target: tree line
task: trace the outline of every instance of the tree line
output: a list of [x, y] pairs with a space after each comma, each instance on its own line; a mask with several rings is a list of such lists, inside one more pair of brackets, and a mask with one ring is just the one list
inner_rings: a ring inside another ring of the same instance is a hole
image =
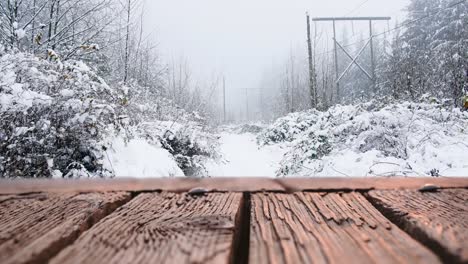
[[121, 100], [146, 100], [155, 96], [163, 96], [172, 100], [174, 104], [189, 111], [198, 111], [209, 116], [215, 112], [210, 104], [205, 103], [210, 96], [214, 86], [218, 85], [218, 80], [214, 79], [205, 84], [197, 83], [191, 74], [189, 64], [186, 58], [174, 59], [170, 61], [162, 61], [154, 37], [144, 25], [144, 1], [140, 0], [5, 0], [0, 2], [0, 43], [8, 50], [13, 50], [35, 54], [39, 58], [56, 61], [79, 60], [83, 61], [96, 70], [108, 83], [126, 86], [129, 90], [128, 97]]
[[[458, 107], [468, 103], [468, 1], [452, 0], [411, 0], [406, 9], [408, 15], [404, 21], [395, 23], [394, 27], [378, 32], [374, 29], [374, 50], [376, 65], [376, 90], [373, 89], [373, 82], [355, 65], [341, 81], [341, 93], [339, 99], [336, 93], [335, 78], [335, 67], [332, 47], [320, 47], [319, 42], [323, 41], [326, 36], [314, 26], [311, 30], [313, 71], [310, 77], [308, 63], [305, 50], [292, 50], [282, 66], [271, 70], [260, 85], [266, 91], [263, 96], [269, 100], [262, 100], [263, 104], [260, 108], [265, 119], [273, 119], [292, 112], [314, 108], [310, 87], [311, 81], [317, 94], [317, 108], [323, 111], [336, 104], [354, 104], [378, 98], [383, 100], [436, 101]], [[339, 37], [339, 42], [352, 54], [357, 54], [369, 38], [364, 37], [362, 32], [351, 34], [345, 29]], [[338, 49], [338, 70], [341, 74], [351, 61], [342, 50]], [[371, 71], [371, 56], [368, 48], [362, 54], [358, 61], [366, 70]], [[353, 36], [356, 41], [352, 41]]]
[[199, 84], [192, 75], [188, 61], [183, 58], [166, 62], [160, 56], [154, 38], [144, 26], [144, 2], [139, 0], [0, 0], [0, 137], [0, 177], [62, 177], [69, 178], [92, 177], [114, 177], [116, 173], [109, 157], [116, 139], [128, 142], [135, 138], [143, 139], [153, 146], [167, 150], [183, 172], [188, 175], [201, 175], [205, 174], [204, 160], [217, 156], [215, 138], [208, 130], [208, 117], [216, 112], [210, 101], [210, 91], [216, 88], [217, 80]]

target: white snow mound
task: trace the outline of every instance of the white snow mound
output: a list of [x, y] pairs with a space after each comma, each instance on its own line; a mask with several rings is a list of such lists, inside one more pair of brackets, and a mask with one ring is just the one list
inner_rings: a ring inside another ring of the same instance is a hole
[[279, 145], [288, 150], [282, 159], [280, 169], [276, 172], [277, 176], [413, 176], [468, 176], [468, 112], [463, 112], [457, 108], [448, 108], [436, 103], [392, 103], [385, 106], [378, 105], [375, 101], [354, 106], [336, 106], [325, 112], [321, 112], [313, 110], [292, 114], [279, 119], [258, 137], [259, 143], [263, 145]]
[[111, 149], [107, 151], [108, 158], [104, 162], [104, 166], [115, 174], [116, 177], [127, 177], [144, 178], [184, 176], [184, 174], [175, 161], [172, 155], [166, 150], [160, 147], [152, 145], [146, 140], [137, 138], [133, 139], [126, 143], [123, 138], [120, 137], [113, 140]]

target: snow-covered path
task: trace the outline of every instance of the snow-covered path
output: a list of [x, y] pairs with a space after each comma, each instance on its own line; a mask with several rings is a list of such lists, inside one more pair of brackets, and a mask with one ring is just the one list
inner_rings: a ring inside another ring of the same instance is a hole
[[247, 133], [245, 134], [235, 134], [226, 132], [222, 132], [220, 140], [221, 144], [221, 152], [225, 161], [214, 164], [209, 164], [208, 166], [209, 175], [213, 177], [253, 177], [257, 176], [262, 177], [266, 176], [271, 177], [275, 176], [276, 171], [279, 167], [279, 163], [285, 151], [278, 147], [274, 146], [259, 147], [256, 142], [256, 138], [254, 134]]

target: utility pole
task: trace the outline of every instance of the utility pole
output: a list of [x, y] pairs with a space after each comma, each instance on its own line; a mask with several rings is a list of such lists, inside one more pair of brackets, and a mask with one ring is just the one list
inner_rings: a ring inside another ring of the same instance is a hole
[[227, 120], [226, 119], [226, 85], [225, 78], [223, 75], [223, 117], [225, 124]]
[[315, 81], [315, 71], [312, 58], [312, 44], [311, 37], [310, 18], [309, 13], [306, 14], [307, 24], [307, 32], [308, 52], [309, 72], [309, 84], [311, 103], [311, 107], [313, 108], [317, 108], [317, 93]]
[[249, 109], [248, 94], [248, 89], [245, 89], [246, 103], [246, 118], [248, 122], [249, 120]]
[[291, 57], [291, 112], [292, 114], [295, 110], [294, 106], [295, 102], [294, 100], [295, 84], [295, 69], [294, 64], [295, 62], [293, 57]]
[[374, 53], [373, 40], [374, 37], [373, 34], [372, 20], [369, 20], [369, 29], [370, 41], [371, 59], [372, 78], [373, 92], [376, 93], [376, 84], [375, 67]]
[[[326, 17], [324, 18], [314, 18], [313, 21], [332, 21], [333, 25], [334, 54], [335, 60], [335, 69], [336, 101], [339, 102], [340, 98], [340, 81], [346, 74], [350, 70], [353, 65], [355, 65], [372, 81], [373, 91], [375, 94], [376, 90], [375, 58], [374, 54], [373, 39], [374, 38], [373, 34], [372, 21], [388, 21], [392, 18], [388, 17]], [[344, 46], [339, 43], [336, 38], [336, 21], [369, 21], [369, 40], [359, 52], [355, 57], [351, 56]], [[371, 59], [371, 75], [357, 62], [359, 58], [367, 46], [370, 45]], [[351, 59], [351, 62], [341, 75], [339, 73], [338, 56], [337, 51], [339, 47], [345, 54], [345, 55]]]
[[[291, 106], [290, 111], [291, 113], [295, 112], [294, 103], [295, 103], [294, 98], [294, 82], [292, 82], [291, 85], [291, 92], [290, 96]], [[293, 77], [292, 80], [294, 77], [293, 75]]]
[[[129, 58], [130, 54], [129, 45], [130, 38], [129, 40], [130, 30], [130, 23], [132, 7], [131, 6], [131, 0], [128, 0], [127, 5], [127, 20], [125, 41], [124, 68], [124, 78], [123, 80], [124, 84], [128, 84], [127, 83], [129, 68]], [[49, 35], [50, 35], [50, 31], [49, 30]], [[50, 36], [49, 37], [50, 40]]]
[[333, 31], [334, 49], [334, 58], [335, 64], [334, 62], [335, 68], [335, 80], [337, 80], [335, 84], [336, 86], [336, 97], [335, 99], [337, 103], [339, 103], [340, 97], [340, 84], [338, 80], [339, 77], [338, 76], [339, 67], [338, 62], [337, 45], [336, 34], [336, 27], [335, 20], [333, 20]]
[[[263, 89], [261, 88], [255, 88], [247, 89], [246, 87], [245, 91], [246, 105], [245, 104], [246, 110], [247, 121], [251, 120], [250, 119], [250, 108], [251, 108], [249, 104], [249, 90], [257, 90], [261, 93], [259, 94], [260, 98], [264, 95], [262, 95]], [[262, 102], [262, 98], [260, 101], [260, 107], [261, 107], [263, 100]]]
[[260, 119], [263, 120], [264, 120], [264, 116], [263, 101], [263, 88], [259, 88], [260, 93], [259, 95], [259, 99], [260, 115]]

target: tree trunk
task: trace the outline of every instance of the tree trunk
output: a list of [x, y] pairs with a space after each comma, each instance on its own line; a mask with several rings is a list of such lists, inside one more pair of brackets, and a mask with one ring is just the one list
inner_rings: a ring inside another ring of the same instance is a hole
[[130, 37], [129, 39], [130, 32], [130, 28], [131, 8], [131, 0], [128, 0], [127, 13], [126, 35], [125, 45], [125, 49], [124, 68], [124, 78], [123, 80], [126, 85], [128, 80], [129, 58], [130, 54], [129, 47], [129, 43]]

